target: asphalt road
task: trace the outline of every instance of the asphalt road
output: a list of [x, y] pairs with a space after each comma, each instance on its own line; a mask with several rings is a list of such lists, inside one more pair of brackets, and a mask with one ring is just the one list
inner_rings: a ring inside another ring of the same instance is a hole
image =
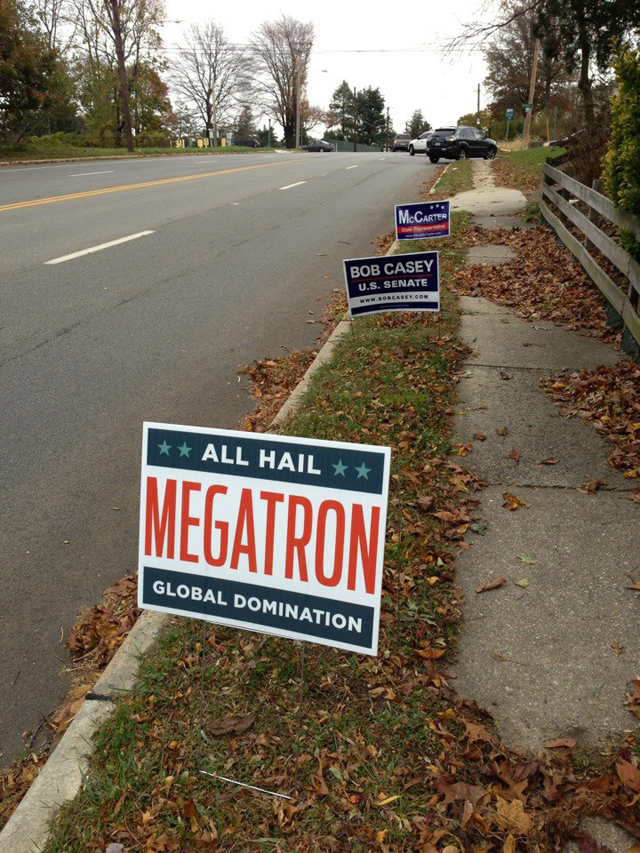
[[[141, 424], [145, 420], [234, 428], [252, 403], [238, 376], [239, 365], [313, 343], [320, 329], [307, 321], [317, 318], [331, 287], [343, 287], [341, 259], [372, 254], [372, 238], [393, 229], [393, 203], [415, 200], [417, 188], [434, 167], [424, 158], [397, 154], [242, 155], [91, 162], [0, 169], [0, 730], [0, 765], [9, 763], [22, 749], [21, 732], [34, 728], [65, 694], [69, 681], [59, 672], [70, 663], [62, 641], [80, 610], [98, 600], [104, 588], [135, 569]], [[135, 238], [86, 254], [86, 250], [131, 237]]]

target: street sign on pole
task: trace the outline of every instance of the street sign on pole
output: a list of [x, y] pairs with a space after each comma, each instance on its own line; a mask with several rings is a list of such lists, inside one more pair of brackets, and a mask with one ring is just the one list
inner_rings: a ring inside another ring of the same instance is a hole
[[505, 111], [505, 117], [506, 121], [510, 121], [513, 120], [514, 116], [514, 108], [506, 108]]
[[211, 622], [373, 655], [377, 654], [390, 458], [389, 447], [145, 422], [143, 431], [138, 602], [141, 608], [203, 619]]
[[529, 112], [532, 111], [533, 107], [533, 103], [525, 103], [523, 105], [525, 112]]
[[450, 202], [445, 200], [440, 202], [424, 202], [396, 205], [395, 212], [396, 239], [400, 241], [405, 240], [445, 237], [450, 236]]
[[430, 251], [389, 256], [343, 260], [349, 312], [351, 317], [392, 310], [429, 311], [440, 311], [440, 300], [438, 251]]

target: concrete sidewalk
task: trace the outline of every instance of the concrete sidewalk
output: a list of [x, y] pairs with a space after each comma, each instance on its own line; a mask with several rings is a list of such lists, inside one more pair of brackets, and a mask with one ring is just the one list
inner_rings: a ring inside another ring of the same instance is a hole
[[[606, 463], [606, 449], [594, 430], [577, 419], [559, 418], [558, 411], [538, 385], [541, 375], [565, 367], [573, 370], [616, 362], [618, 356], [612, 347], [545, 322], [526, 323], [511, 312], [482, 298], [462, 297], [462, 336], [474, 351], [462, 382], [456, 420], [457, 441], [473, 443], [473, 451], [464, 461], [489, 485], [482, 493], [481, 522], [470, 538], [472, 548], [458, 558], [458, 581], [465, 594], [465, 619], [455, 671], [457, 692], [475, 700], [493, 714], [503, 740], [512, 748], [534, 752], [559, 737], [577, 739], [579, 749], [605, 749], [638, 721], [624, 708], [625, 688], [638, 673], [640, 642], [638, 597], [627, 589], [638, 570], [638, 506], [625, 498], [633, 486]], [[491, 206], [484, 206], [469, 192], [457, 204], [469, 204], [481, 219], [495, 210], [497, 189], [489, 187]], [[596, 479], [606, 480], [609, 486], [595, 494], [584, 494], [578, 487]], [[501, 574], [507, 580], [499, 589], [478, 594], [475, 589]], [[503, 507], [505, 491], [516, 495], [527, 504], [512, 512]], [[610, 849], [626, 853], [633, 841], [623, 833]], [[501, 206], [501, 214], [514, 214], [515, 199], [512, 190]], [[485, 264], [502, 262], [483, 246]], [[489, 164], [473, 164], [486, 177]], [[556, 464], [539, 464], [550, 457], [559, 460]], [[478, 196], [487, 195], [486, 183]]]

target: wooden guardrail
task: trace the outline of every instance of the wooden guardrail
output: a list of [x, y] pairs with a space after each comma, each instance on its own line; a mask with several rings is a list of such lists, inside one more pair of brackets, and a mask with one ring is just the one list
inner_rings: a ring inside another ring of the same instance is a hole
[[[633, 338], [624, 349], [629, 350], [640, 345], [640, 321], [639, 310], [640, 288], [640, 264], [635, 260], [603, 229], [607, 222], [617, 227], [629, 229], [640, 243], [640, 220], [615, 208], [611, 201], [598, 191], [602, 187], [601, 182], [594, 181], [594, 187], [590, 188], [553, 167], [547, 162], [544, 167], [544, 172], [540, 205], [543, 218], [556, 232], [560, 239], [580, 262], [586, 271], [616, 312], [627, 333]], [[598, 253], [609, 261], [617, 271], [613, 273], [618, 281], [614, 280], [593, 255]], [[576, 227], [584, 239], [579, 239], [566, 227], [569, 223]], [[586, 214], [579, 208], [587, 206]]]

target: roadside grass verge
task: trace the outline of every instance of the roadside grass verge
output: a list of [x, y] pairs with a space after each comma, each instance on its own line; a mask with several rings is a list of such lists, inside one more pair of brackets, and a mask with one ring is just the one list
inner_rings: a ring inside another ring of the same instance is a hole
[[450, 163], [442, 175], [436, 187], [436, 192], [432, 195], [425, 194], [425, 200], [439, 200], [449, 198], [457, 193], [470, 190], [474, 188], [472, 165], [470, 159], [460, 161], [454, 161]]
[[9, 148], [0, 146], [0, 161], [50, 160], [54, 161], [81, 158], [104, 157], [114, 158], [118, 157], [153, 156], [193, 156], [222, 155], [238, 153], [272, 153], [275, 149], [258, 149], [242, 146], [230, 146], [223, 148], [183, 149], [158, 147], [138, 148], [132, 153], [125, 148], [103, 148], [64, 146], [49, 146], [40, 148], [29, 145], [23, 148], [19, 147]]
[[492, 168], [496, 185], [517, 189], [524, 193], [530, 193], [539, 190], [542, 182], [543, 166], [547, 159], [552, 160], [563, 155], [565, 151], [561, 148], [554, 147], [552, 148], [539, 148], [516, 151], [509, 154], [502, 154], [492, 162]]

